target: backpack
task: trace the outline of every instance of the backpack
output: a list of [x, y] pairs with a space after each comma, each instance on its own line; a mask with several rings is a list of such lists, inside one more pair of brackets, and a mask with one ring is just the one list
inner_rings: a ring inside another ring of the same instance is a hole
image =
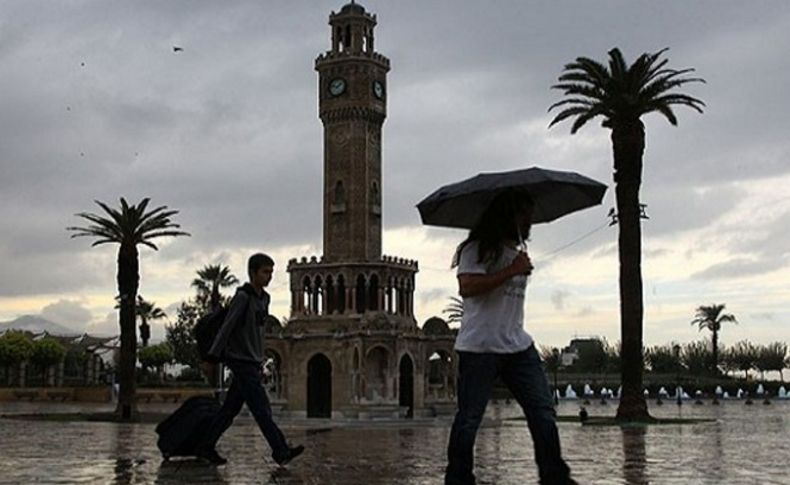
[[[218, 333], [227, 316], [229, 309], [229, 304], [221, 306], [198, 319], [193, 330], [194, 335], [197, 345], [199, 356], [202, 361], [212, 362], [217, 360], [208, 354]], [[241, 287], [236, 291], [243, 291], [249, 294], [249, 292], [245, 287]]]

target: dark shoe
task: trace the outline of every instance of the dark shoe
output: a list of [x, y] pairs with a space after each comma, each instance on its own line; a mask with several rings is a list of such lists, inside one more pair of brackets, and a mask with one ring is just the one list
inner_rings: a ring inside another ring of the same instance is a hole
[[221, 456], [215, 449], [212, 449], [207, 451], [200, 451], [196, 453], [197, 458], [203, 461], [207, 462], [212, 465], [225, 465], [228, 460]]
[[275, 462], [279, 465], [282, 466], [286, 465], [295, 458], [302, 454], [304, 450], [304, 445], [298, 445], [293, 447], [289, 447], [288, 451], [286, 455], [281, 457], [274, 457]]

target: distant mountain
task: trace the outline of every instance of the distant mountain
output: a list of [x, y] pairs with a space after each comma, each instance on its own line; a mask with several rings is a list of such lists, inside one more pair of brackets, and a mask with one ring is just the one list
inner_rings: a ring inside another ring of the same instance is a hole
[[24, 315], [11, 321], [4, 322], [0, 322], [0, 332], [11, 329], [38, 333], [45, 331], [52, 335], [63, 335], [72, 336], [81, 334], [82, 333], [48, 320], [39, 316], [31, 315]]

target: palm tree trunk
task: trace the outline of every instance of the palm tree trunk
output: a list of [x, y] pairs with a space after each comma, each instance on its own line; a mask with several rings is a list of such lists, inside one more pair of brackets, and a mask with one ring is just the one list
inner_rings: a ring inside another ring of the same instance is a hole
[[218, 309], [220, 305], [220, 300], [219, 285], [216, 281], [212, 285], [212, 290], [210, 299], [211, 311], [214, 311]]
[[621, 384], [623, 389], [617, 412], [616, 418], [623, 421], [644, 420], [651, 420], [643, 393], [643, 289], [641, 273], [641, 237], [639, 195], [642, 167], [642, 157], [644, 149], [644, 128], [640, 120], [634, 120], [630, 123], [617, 123], [613, 128], [611, 137], [613, 145], [616, 191], [616, 201], [619, 224], [618, 248], [620, 265], [619, 275], [622, 355]]
[[121, 421], [136, 421], [139, 417], [136, 404], [136, 359], [137, 355], [136, 326], [136, 302], [139, 279], [139, 267], [138, 252], [136, 246], [122, 244], [118, 256], [118, 271], [117, 280], [120, 296], [120, 309], [119, 314], [120, 332], [119, 394], [116, 412], [117, 418]]
[[712, 332], [712, 357], [713, 363], [711, 371], [712, 371], [712, 375], [717, 376], [719, 375], [718, 368], [718, 331], [714, 328]]

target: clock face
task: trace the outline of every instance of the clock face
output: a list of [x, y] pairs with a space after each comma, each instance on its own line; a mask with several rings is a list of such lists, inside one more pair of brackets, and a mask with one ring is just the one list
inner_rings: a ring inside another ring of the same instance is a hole
[[373, 84], [373, 91], [375, 96], [379, 99], [383, 99], [384, 97], [385, 92], [383, 83], [379, 81], [374, 81]]
[[344, 93], [346, 89], [346, 81], [341, 78], [336, 78], [331, 80], [329, 84], [329, 93], [333, 96], [338, 96]]

